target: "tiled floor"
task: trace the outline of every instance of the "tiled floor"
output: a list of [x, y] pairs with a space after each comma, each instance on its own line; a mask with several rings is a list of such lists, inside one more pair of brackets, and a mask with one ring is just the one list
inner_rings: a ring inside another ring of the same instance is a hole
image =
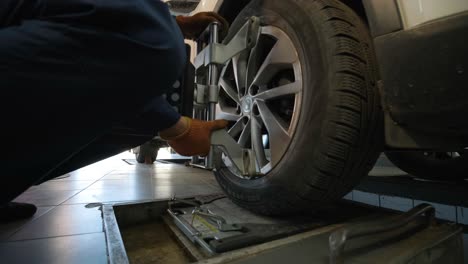
[[[39, 206], [38, 211], [32, 219], [0, 225], [0, 263], [45, 263], [49, 264], [58, 263], [107, 263], [106, 246], [101, 215], [99, 208], [100, 203], [110, 203], [170, 198], [174, 196], [187, 196], [222, 192], [210, 172], [186, 167], [181, 165], [158, 163], [154, 165], [131, 165], [122, 160], [135, 157], [129, 153], [122, 154], [81, 169], [62, 178], [47, 182], [39, 186], [34, 186], [18, 198], [17, 201], [30, 202]], [[415, 205], [415, 201], [396, 197], [380, 196], [376, 194], [355, 191], [347, 195], [347, 199], [353, 200], [398, 210], [407, 210]], [[441, 218], [467, 224], [468, 209], [442, 206], [437, 210]], [[398, 176], [406, 174], [380, 160], [379, 165], [370, 173], [375, 176], [391, 175]], [[455, 214], [458, 219], [452, 219]], [[468, 236], [464, 235], [466, 241]]]
[[117, 156], [81, 169], [68, 175], [63, 178], [47, 182], [39, 186], [33, 186], [15, 201], [35, 203], [38, 207], [38, 211], [32, 219], [6, 224], [0, 224], [0, 263], [8, 264], [13, 263], [84, 263], [88, 264], [97, 263], [107, 263], [106, 246], [100, 209], [95, 203], [110, 203], [170, 198], [175, 195], [182, 196], [201, 194], [217, 193], [221, 191], [214, 180], [212, 173], [198, 169], [188, 168], [182, 165], [158, 163], [154, 165], [130, 165], [122, 160], [135, 158], [129, 152]]

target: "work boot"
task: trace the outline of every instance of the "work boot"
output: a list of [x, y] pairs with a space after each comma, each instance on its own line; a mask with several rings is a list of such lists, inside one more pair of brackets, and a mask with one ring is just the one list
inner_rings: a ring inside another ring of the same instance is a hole
[[11, 202], [4, 204], [0, 205], [0, 222], [8, 222], [13, 221], [20, 220], [32, 217], [36, 212], [37, 211], [37, 207], [35, 205], [31, 204], [12, 202]]

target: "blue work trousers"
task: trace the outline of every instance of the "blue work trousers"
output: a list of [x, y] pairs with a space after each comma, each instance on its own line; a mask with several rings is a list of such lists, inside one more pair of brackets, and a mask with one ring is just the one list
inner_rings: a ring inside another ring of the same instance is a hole
[[0, 160], [0, 204], [10, 201], [31, 186], [140, 145], [155, 136], [159, 130], [172, 126], [180, 117], [161, 95], [181, 76], [186, 59], [183, 38], [179, 29], [165, 4], [157, 0], [0, 0], [0, 99], [2, 147], [3, 156]]

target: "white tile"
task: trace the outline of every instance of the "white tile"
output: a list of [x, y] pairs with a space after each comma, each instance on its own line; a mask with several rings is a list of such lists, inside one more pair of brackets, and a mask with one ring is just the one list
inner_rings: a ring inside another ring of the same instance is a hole
[[464, 224], [464, 225], [468, 225], [468, 208], [462, 207], [457, 207], [457, 223]]
[[408, 174], [400, 169], [396, 167], [382, 167], [376, 166], [370, 171], [368, 175], [370, 176], [381, 177], [388, 177], [403, 176], [407, 176]]
[[31, 222], [42, 216], [48, 212], [55, 207], [38, 207], [36, 212], [34, 216], [30, 218], [12, 222], [0, 224], [0, 242], [5, 241], [6, 241], [14, 234], [20, 230], [26, 225]]
[[63, 205], [56, 207], [38, 219], [27, 224], [19, 231], [9, 238], [10, 241], [44, 238], [52, 237], [73, 235], [98, 232], [103, 232], [101, 212], [98, 207], [90, 208], [86, 208], [84, 203], [79, 205]]
[[379, 195], [371, 193], [364, 192], [355, 190], [354, 192], [353, 190], [353, 199], [354, 201], [363, 203], [375, 206], [379, 206], [380, 202], [379, 199]]
[[148, 185], [144, 186], [133, 187], [129, 186], [124, 188], [117, 188], [91, 189], [87, 189], [74, 196], [65, 202], [63, 204], [71, 204], [104, 203], [112, 203], [117, 202], [132, 201], [149, 200], [153, 199], [154, 190], [152, 185]]
[[424, 201], [418, 200], [414, 200], [415, 206], [416, 206], [422, 203], [426, 203], [432, 205], [435, 209], [435, 214], [436, 218], [437, 218], [454, 222], [458, 221], [457, 220], [457, 215], [456, 208], [455, 206], [447, 205], [431, 202]]
[[97, 181], [87, 188], [87, 190], [98, 189], [119, 189], [125, 191], [131, 189], [143, 189], [147, 188], [148, 184], [150, 186], [154, 184], [152, 178], [134, 178], [130, 179], [110, 180], [101, 180]]
[[381, 207], [404, 212], [411, 210], [413, 207], [413, 200], [411, 199], [399, 197], [382, 195], [380, 197], [380, 205]]
[[20, 241], [4, 243], [0, 243], [0, 254], [2, 263], [23, 263], [46, 264], [77, 264], [90, 263], [94, 264], [107, 263], [106, 245], [104, 233], [89, 234], [42, 239]]
[[343, 199], [349, 200], [353, 200], [353, 191], [350, 192], [343, 197]]
[[165, 199], [170, 198], [174, 196], [179, 197], [184, 197], [213, 194], [221, 193], [221, 189], [206, 184], [204, 185], [189, 185], [185, 186], [181, 185], [167, 186], [158, 186], [154, 187], [154, 199]]
[[13, 201], [17, 202], [26, 203], [31, 203], [37, 206], [55, 206], [61, 204], [71, 197], [80, 192], [80, 190], [56, 190], [30, 189], [22, 194]]
[[101, 178], [100, 180], [125, 180], [144, 179], [151, 179], [152, 177], [152, 173], [150, 172], [114, 172], [110, 173]]
[[35, 186], [36, 189], [41, 190], [65, 190], [63, 191], [70, 190], [82, 190], [86, 188], [95, 182], [91, 180], [90, 181], [76, 180], [69, 180], [65, 181], [51, 180], [53, 181], [48, 181], [38, 186]]

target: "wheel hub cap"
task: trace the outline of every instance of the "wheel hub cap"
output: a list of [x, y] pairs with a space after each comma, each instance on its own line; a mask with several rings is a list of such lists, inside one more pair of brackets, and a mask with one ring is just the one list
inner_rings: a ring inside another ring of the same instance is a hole
[[250, 113], [252, 109], [253, 101], [251, 97], [246, 97], [242, 100], [241, 104], [242, 110], [245, 116], [246, 115]]

